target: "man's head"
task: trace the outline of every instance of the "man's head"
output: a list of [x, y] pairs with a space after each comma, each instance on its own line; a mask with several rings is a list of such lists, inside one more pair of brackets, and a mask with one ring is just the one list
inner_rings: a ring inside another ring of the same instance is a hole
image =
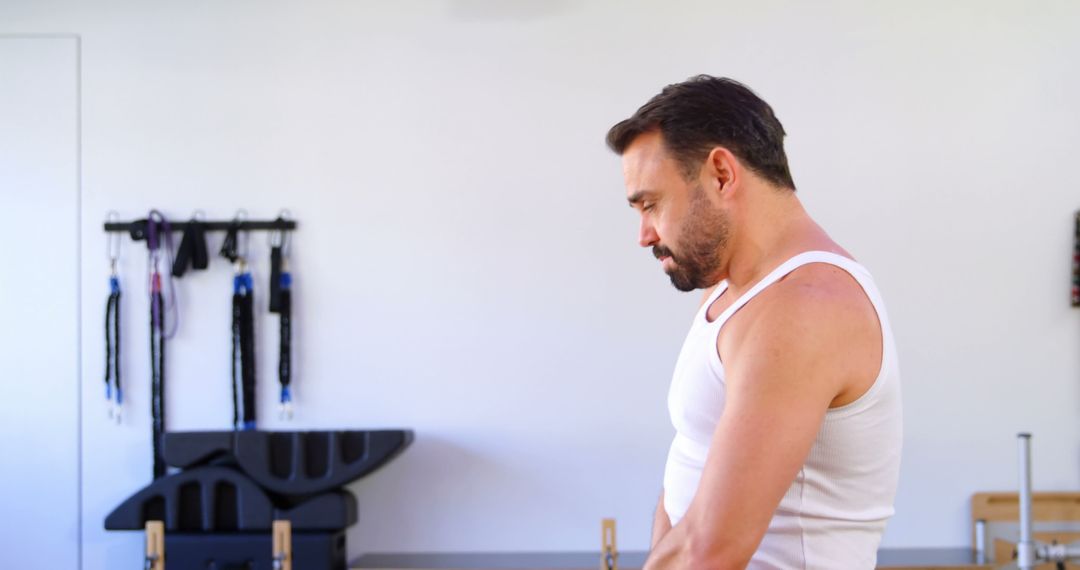
[[712, 286], [722, 278], [725, 251], [730, 244], [736, 198], [753, 188], [770, 187], [770, 191], [787, 193], [795, 191], [783, 147], [784, 130], [769, 105], [744, 86], [733, 80], [702, 75], [665, 88], [629, 118], [613, 126], [606, 137], [609, 147], [622, 156], [629, 201], [642, 215], [639, 244], [651, 248], [678, 289], [685, 291]]

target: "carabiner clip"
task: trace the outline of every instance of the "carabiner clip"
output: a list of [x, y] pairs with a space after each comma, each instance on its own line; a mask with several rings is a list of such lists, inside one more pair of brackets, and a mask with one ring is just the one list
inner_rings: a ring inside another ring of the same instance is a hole
[[[117, 276], [117, 270], [121, 241], [121, 232], [109, 232], [107, 236], [107, 256], [110, 266], [110, 274], [113, 278]], [[118, 214], [115, 210], [111, 210], [107, 213], [106, 220], [109, 223], [115, 223], [118, 219]]]

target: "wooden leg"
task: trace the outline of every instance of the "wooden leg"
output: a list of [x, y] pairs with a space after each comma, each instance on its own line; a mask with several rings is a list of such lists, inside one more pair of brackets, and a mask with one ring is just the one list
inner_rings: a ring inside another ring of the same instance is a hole
[[272, 528], [272, 557], [274, 570], [292, 570], [293, 566], [292, 550], [291, 545], [291, 522], [287, 520], [274, 520]]
[[618, 553], [616, 543], [616, 526], [615, 519], [602, 519], [602, 552], [600, 564], [600, 570], [618, 570]]
[[144, 566], [146, 570], [165, 570], [164, 531], [164, 525], [162, 521], [147, 521], [145, 526], [146, 540], [146, 557]]

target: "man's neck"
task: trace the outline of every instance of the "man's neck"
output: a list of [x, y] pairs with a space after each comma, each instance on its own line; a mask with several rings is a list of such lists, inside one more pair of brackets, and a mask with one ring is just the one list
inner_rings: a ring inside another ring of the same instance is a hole
[[730, 255], [727, 261], [727, 279], [729, 288], [740, 292], [758, 281], [766, 274], [788, 258], [828, 240], [821, 228], [810, 218], [796, 196], [782, 194], [763, 198], [749, 205], [741, 218], [739, 231], [730, 240]]

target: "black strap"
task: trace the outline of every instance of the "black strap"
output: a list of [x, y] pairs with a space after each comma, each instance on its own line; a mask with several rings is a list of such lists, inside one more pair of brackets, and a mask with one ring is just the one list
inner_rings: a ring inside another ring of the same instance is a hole
[[282, 250], [282, 246], [273, 246], [271, 249], [271, 266], [269, 286], [269, 311], [272, 313], [279, 313], [281, 308], [282, 300], [282, 293], [281, 278], [283, 261]]
[[202, 270], [208, 269], [209, 259], [204, 225], [200, 222], [193, 220], [194, 224], [194, 245], [192, 261], [193, 269]]
[[219, 253], [223, 257], [227, 258], [231, 262], [235, 263], [239, 259], [238, 242], [238, 236], [240, 228], [239, 223], [235, 222], [226, 231], [226, 235]]
[[190, 264], [194, 269], [201, 270], [207, 269], [209, 261], [208, 257], [205, 234], [205, 229], [202, 223], [192, 218], [187, 224], [172, 268], [172, 276], [181, 278]]
[[182, 277], [186, 271], [194, 252], [194, 245], [192, 233], [190, 229], [185, 229], [180, 245], [175, 257], [171, 272], [174, 277]]

